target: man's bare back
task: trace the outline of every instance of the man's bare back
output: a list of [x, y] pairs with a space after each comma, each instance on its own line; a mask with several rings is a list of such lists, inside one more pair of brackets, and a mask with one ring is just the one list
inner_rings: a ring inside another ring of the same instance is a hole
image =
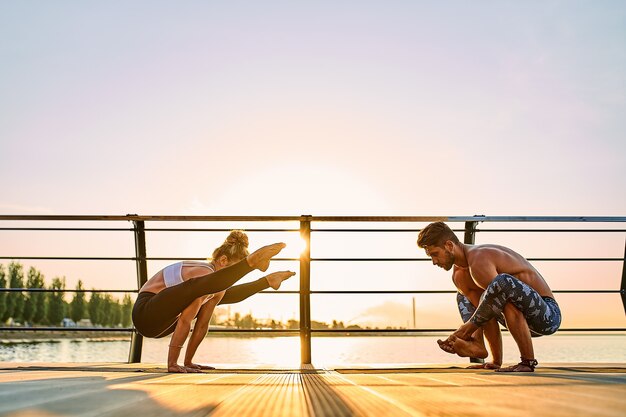
[[480, 288], [484, 290], [496, 276], [503, 273], [511, 275], [528, 285], [543, 297], [554, 297], [552, 292], [544, 279], [538, 271], [522, 256], [509, 248], [492, 244], [485, 244], [483, 245], [467, 246], [465, 252], [470, 275], [474, 283]]

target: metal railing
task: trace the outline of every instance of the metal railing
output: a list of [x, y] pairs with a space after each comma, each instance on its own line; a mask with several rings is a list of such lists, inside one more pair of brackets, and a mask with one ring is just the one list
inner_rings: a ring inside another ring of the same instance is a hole
[[[464, 229], [452, 229], [456, 232], [463, 232], [463, 243], [474, 244], [477, 232], [524, 232], [561, 233], [586, 232], [626, 233], [626, 228], [530, 229], [478, 229], [479, 223], [590, 223], [606, 223], [626, 225], [626, 217], [520, 216], [459, 216], [449, 217], [415, 216], [386, 217], [380, 216], [313, 216], [309, 215], [295, 216], [140, 216], [135, 214], [122, 216], [97, 216], [93, 215], [69, 216], [34, 215], [0, 215], [0, 221], [80, 221], [128, 221], [133, 223], [133, 228], [55, 227], [0, 227], [0, 231], [128, 231], [134, 234], [135, 257], [22, 256], [14, 254], [0, 256], [0, 260], [119, 260], [134, 261], [136, 266], [137, 290], [106, 289], [102, 290], [83, 290], [27, 288], [0, 288], [0, 292], [85, 292], [120, 293], [136, 292], [148, 280], [147, 261], [179, 260], [179, 258], [149, 257], [146, 248], [146, 232], [207, 232], [230, 231], [230, 228], [146, 228], [146, 222], [218, 222], [222, 223], [245, 222], [299, 222], [299, 228], [245, 228], [249, 232], [298, 232], [307, 245], [299, 258], [276, 258], [277, 261], [300, 261], [300, 291], [282, 291], [262, 292], [272, 294], [299, 294], [299, 330], [273, 330], [225, 329], [219, 331], [269, 333], [299, 333], [301, 341], [301, 363], [308, 364], [312, 363], [311, 336], [316, 333], [399, 333], [448, 332], [456, 330], [451, 328], [371, 329], [312, 329], [311, 324], [311, 294], [454, 294], [455, 290], [339, 291], [311, 291], [311, 263], [324, 261], [341, 262], [361, 262], [376, 261], [409, 262], [431, 261], [426, 258], [311, 258], [311, 233], [408, 233], [419, 233], [420, 228], [312, 228], [312, 222], [359, 223], [421, 223], [439, 221], [464, 224]], [[626, 312], [626, 243], [623, 257], [567, 257], [528, 258], [529, 261], [600, 261], [623, 262], [620, 289], [572, 290], [554, 289], [553, 293], [585, 293], [620, 294]], [[131, 331], [131, 342], [128, 362], [141, 362], [143, 337], [132, 328], [84, 328], [72, 327], [71, 331]], [[69, 328], [51, 327], [0, 327], [0, 331], [6, 330], [21, 331], [65, 331]], [[559, 331], [626, 331], [626, 328], [567, 328]], [[191, 260], [204, 258], [185, 258]]]

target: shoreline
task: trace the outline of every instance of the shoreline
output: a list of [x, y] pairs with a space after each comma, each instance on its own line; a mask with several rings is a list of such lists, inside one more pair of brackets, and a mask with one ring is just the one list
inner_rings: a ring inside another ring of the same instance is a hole
[[[55, 343], [64, 340], [75, 342], [86, 341], [95, 342], [118, 341], [131, 342], [131, 332], [123, 330], [118, 331], [108, 330], [104, 332], [94, 331], [83, 331], [61, 330], [57, 331], [43, 330], [31, 330], [25, 331], [12, 330], [0, 332], [0, 345], [39, 343]], [[334, 333], [321, 333], [313, 335], [317, 338], [350, 337], [442, 337], [446, 335], [440, 332], [418, 333], [404, 332], [388, 333], [380, 332], [364, 333], [347, 331]], [[265, 332], [250, 331], [234, 332], [214, 330], [209, 332], [206, 337], [231, 338], [262, 338], [285, 337], [300, 337], [299, 333], [291, 331], [269, 333]], [[626, 335], [624, 332], [565, 332], [556, 334], [552, 336], [621, 336]]]
[[54, 343], [62, 340], [79, 341], [90, 341], [94, 342], [103, 341], [130, 341], [130, 333], [127, 331], [109, 331], [105, 332], [89, 331], [70, 331], [66, 330], [60, 331], [47, 331], [49, 330], [36, 331], [30, 330], [26, 331], [12, 330], [10, 331], [4, 331], [0, 332], [0, 344], [6, 345], [13, 344], [42, 343]]

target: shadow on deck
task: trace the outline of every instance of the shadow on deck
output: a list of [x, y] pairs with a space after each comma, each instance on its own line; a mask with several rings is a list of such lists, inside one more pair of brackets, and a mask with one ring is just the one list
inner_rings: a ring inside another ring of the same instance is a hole
[[490, 416], [498, 415], [515, 416], [623, 416], [626, 412], [626, 364], [555, 364], [542, 366], [533, 374], [499, 374], [492, 371], [474, 370], [445, 366], [385, 368], [364, 367], [315, 369], [311, 367], [298, 369], [258, 368], [225, 366], [198, 374], [168, 374], [162, 365], [140, 364], [33, 364], [5, 363], [0, 368], [0, 415], [7, 416], [44, 415], [53, 416], [169, 415], [218, 416]]

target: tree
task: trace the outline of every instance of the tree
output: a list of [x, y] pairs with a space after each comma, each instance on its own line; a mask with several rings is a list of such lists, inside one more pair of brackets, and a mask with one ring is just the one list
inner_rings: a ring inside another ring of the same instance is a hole
[[344, 329], [345, 327], [344, 323], [342, 321], [338, 322], [335, 320], [333, 320], [331, 327], [333, 329]]
[[314, 329], [328, 329], [329, 327], [329, 325], [328, 324], [324, 322], [320, 322], [312, 320], [311, 323], [311, 328]]
[[260, 327], [258, 322], [257, 321], [251, 314], [246, 314], [241, 321], [241, 327], [245, 329], [254, 329]]
[[241, 318], [240, 313], [236, 312], [234, 315], [233, 321], [233, 325], [238, 329], [241, 328]]
[[101, 307], [101, 311], [102, 315], [101, 324], [108, 327], [111, 325], [112, 317], [112, 298], [110, 294], [105, 294], [102, 300]]
[[111, 309], [109, 325], [112, 327], [117, 327], [120, 325], [122, 317], [122, 306], [117, 299], [113, 299], [111, 302]]
[[97, 292], [93, 292], [91, 296], [89, 301], [88, 306], [89, 317], [93, 325], [102, 324], [102, 317], [103, 317], [101, 309], [103, 300], [101, 295]]
[[[34, 315], [32, 319], [34, 324], [39, 324], [43, 323], [47, 321], [47, 310], [48, 310], [46, 293], [40, 292], [35, 293], [31, 293], [31, 300], [35, 306], [35, 311]], [[45, 276], [41, 275], [42, 283], [42, 287], [44, 287], [44, 277]]]
[[[39, 308], [43, 308], [45, 296], [45, 294], [41, 292], [28, 292], [25, 298], [25, 301], [23, 313], [23, 318], [24, 322], [29, 322], [33, 323], [36, 316], [39, 317], [37, 313]], [[26, 288], [33, 289], [44, 287], [44, 281], [43, 276], [40, 271], [36, 270], [34, 267], [30, 267], [28, 273]]]
[[[12, 317], [15, 321], [21, 320], [24, 306], [24, 295], [21, 291], [7, 294], [6, 301], [6, 309], [2, 321], [5, 321]], [[9, 288], [24, 288], [24, 281], [23, 266], [19, 263], [15, 262], [11, 262], [8, 267], [9, 284]]]
[[122, 308], [121, 321], [122, 326], [127, 328], [132, 325], [132, 315], [133, 303], [131, 298], [129, 294], [125, 294], [122, 304]]
[[85, 317], [86, 307], [87, 304], [84, 291], [82, 293], [83, 288], [83, 284], [81, 280], [79, 280], [76, 288], [77, 292], [75, 294], [73, 299], [70, 304], [70, 317], [76, 324]]
[[[0, 321], [4, 321], [3, 317], [6, 310], [6, 300], [7, 292], [1, 291], [0, 292]], [[2, 289], [6, 288], [7, 282], [4, 267], [1, 263], [0, 266], [0, 289]]]
[[[54, 325], [59, 325], [62, 321], [65, 316], [64, 292], [58, 291], [60, 292], [52, 292], [48, 293], [48, 318], [50, 323]], [[51, 289], [56, 290], [65, 290], [65, 277], [61, 278], [57, 277], [52, 280]]]

